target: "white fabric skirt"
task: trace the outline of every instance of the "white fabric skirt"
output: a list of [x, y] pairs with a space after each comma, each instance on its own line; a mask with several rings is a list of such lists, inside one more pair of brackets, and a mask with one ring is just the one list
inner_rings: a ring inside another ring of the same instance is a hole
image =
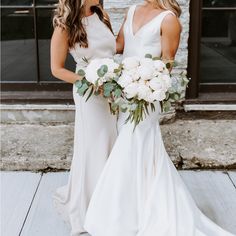
[[53, 202], [55, 207], [64, 220], [71, 228], [71, 236], [78, 236], [85, 231], [83, 226], [87, 209], [96, 184], [103, 169], [117, 136], [116, 124], [117, 118], [110, 114], [109, 107], [107, 101], [100, 96], [93, 96], [86, 102], [84, 97], [82, 97], [77, 94], [75, 84], [73, 87], [73, 94], [76, 110], [74, 136], [74, 146], [73, 157], [68, 181], [67, 185], [58, 188], [53, 195]]
[[224, 230], [209, 219], [199, 210], [167, 153], [164, 146], [158, 121], [160, 107], [157, 103], [157, 111], [153, 113], [137, 126], [133, 133], [133, 124], [130, 123], [124, 124], [126, 115], [122, 113], [119, 119], [119, 135], [95, 189], [86, 215], [85, 228], [92, 236], [232, 236], [234, 235]]

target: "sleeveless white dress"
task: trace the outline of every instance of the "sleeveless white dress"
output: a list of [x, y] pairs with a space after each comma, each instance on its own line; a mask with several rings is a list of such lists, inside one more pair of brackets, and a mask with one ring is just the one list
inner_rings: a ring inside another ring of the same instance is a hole
[[[89, 205], [84, 226], [91, 236], [232, 236], [233, 234], [225, 231], [209, 219], [199, 210], [169, 157], [164, 146], [158, 121], [160, 109], [159, 102], [156, 105], [157, 110], [137, 126], [133, 133], [133, 124], [129, 123], [123, 124], [127, 114], [122, 113], [119, 118], [119, 135], [98, 182]], [[157, 56], [161, 56], [161, 41], [160, 30], [161, 22], [167, 14], [175, 14], [170, 11], [164, 11], [143, 27], [134, 35], [132, 28], [132, 21], [135, 9], [133, 5], [128, 12], [127, 19], [124, 27], [125, 45], [124, 56], [143, 56], [147, 53]]]
[[[89, 202], [97, 181], [102, 171], [117, 136], [117, 132], [116, 125], [117, 117], [110, 114], [109, 106], [105, 98], [98, 96], [93, 96], [86, 102], [84, 97], [79, 96], [74, 85], [73, 88], [73, 94], [76, 110], [74, 136], [74, 150], [72, 162], [67, 185], [58, 188], [53, 195], [53, 202], [56, 209], [65, 221], [71, 228], [71, 236], [78, 236], [85, 231], [83, 227], [86, 213]], [[116, 45], [115, 38], [106, 25], [98, 18], [97, 14], [92, 15], [84, 18], [83, 21], [87, 33], [89, 48], [82, 48], [77, 44], [75, 48], [71, 49], [70, 52], [77, 64], [76, 70], [86, 65], [82, 59], [84, 56], [89, 60], [96, 58], [109, 58], [113, 57], [116, 51]]]

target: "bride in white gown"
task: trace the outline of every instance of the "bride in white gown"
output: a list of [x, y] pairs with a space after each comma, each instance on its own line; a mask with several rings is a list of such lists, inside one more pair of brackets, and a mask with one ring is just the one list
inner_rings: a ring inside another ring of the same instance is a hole
[[[74, 152], [68, 182], [65, 186], [58, 188], [53, 195], [53, 200], [54, 206], [71, 228], [71, 236], [78, 236], [85, 232], [83, 226], [86, 213], [89, 202], [97, 181], [102, 171], [117, 136], [116, 123], [116, 117], [110, 114], [109, 106], [105, 98], [101, 96], [93, 96], [86, 102], [84, 97], [79, 96], [73, 84], [73, 95], [76, 109], [74, 137]], [[111, 31], [111, 27], [109, 21], [105, 12], [98, 6], [99, 0], [87, 0], [83, 1], [77, 0], [61, 0], [54, 18], [54, 24], [55, 28], [51, 43], [51, 65], [54, 76], [58, 78], [74, 84], [74, 82], [80, 79], [79, 75], [64, 68], [64, 64], [68, 51], [72, 54], [77, 65], [76, 70], [86, 65], [82, 58], [85, 57], [89, 60], [96, 58], [102, 58], [113, 57], [116, 51], [116, 43], [115, 38]]]
[[[231, 236], [234, 235], [224, 230], [209, 219], [199, 210], [169, 157], [164, 146], [158, 121], [160, 110], [160, 106], [158, 102], [156, 105], [156, 112], [151, 113], [144, 121], [139, 124], [133, 133], [133, 124], [124, 122], [127, 114], [121, 113], [118, 121], [119, 134], [115, 144], [95, 189], [88, 208], [84, 228], [93, 236]], [[147, 2], [140, 6], [132, 6], [128, 11], [125, 22], [119, 34], [118, 41], [125, 45], [124, 52], [124, 57], [131, 56], [143, 56], [148, 53], [164, 58], [173, 59], [177, 50], [179, 41], [179, 36], [181, 29], [176, 16], [179, 12], [177, 3], [173, 0], [159, 1]], [[153, 9], [153, 2], [160, 3], [165, 3], [166, 9], [161, 8]]]

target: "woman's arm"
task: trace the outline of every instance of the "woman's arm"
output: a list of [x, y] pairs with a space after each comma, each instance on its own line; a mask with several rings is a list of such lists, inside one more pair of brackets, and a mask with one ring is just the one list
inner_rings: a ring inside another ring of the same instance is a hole
[[51, 71], [53, 75], [57, 78], [62, 80], [73, 84], [76, 81], [81, 79], [81, 77], [75, 73], [65, 69], [65, 62], [68, 52], [69, 47], [68, 46], [67, 34], [66, 31], [59, 27], [56, 27], [52, 36], [51, 43]]
[[127, 16], [127, 12], [125, 16], [125, 17], [119, 32], [118, 35], [116, 39], [116, 50], [117, 52], [115, 53], [119, 54], [122, 54], [124, 49], [125, 40], [124, 39], [124, 26]]
[[168, 62], [171, 64], [170, 71], [172, 70], [173, 64], [177, 50], [178, 50], [180, 40], [180, 36], [182, 29], [181, 25], [178, 18], [177, 17], [170, 14], [169, 13], [164, 19], [161, 25], [161, 31], [162, 39], [161, 37], [162, 53], [162, 60], [167, 63]]

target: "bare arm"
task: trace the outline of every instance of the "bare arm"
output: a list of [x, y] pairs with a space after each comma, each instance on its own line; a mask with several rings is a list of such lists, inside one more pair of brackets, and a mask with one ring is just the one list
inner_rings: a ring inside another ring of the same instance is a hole
[[178, 18], [177, 17], [170, 14], [164, 18], [164, 19], [161, 26], [162, 40], [161, 38], [162, 52], [162, 60], [171, 64], [171, 66], [170, 70], [171, 70], [173, 66], [173, 62], [175, 58], [175, 56], [179, 46], [181, 30], [182, 30], [181, 25]]
[[65, 62], [68, 52], [69, 47], [68, 46], [67, 34], [66, 31], [59, 27], [56, 27], [52, 36], [51, 43], [51, 69], [53, 76], [54, 76], [59, 79], [73, 84], [76, 81], [81, 79], [81, 77], [75, 73], [65, 69]]
[[126, 15], [124, 19], [123, 23], [118, 34], [116, 41], [116, 50], [118, 54], [122, 54], [124, 49], [125, 40], [124, 39], [124, 26], [127, 16], [127, 12]]

